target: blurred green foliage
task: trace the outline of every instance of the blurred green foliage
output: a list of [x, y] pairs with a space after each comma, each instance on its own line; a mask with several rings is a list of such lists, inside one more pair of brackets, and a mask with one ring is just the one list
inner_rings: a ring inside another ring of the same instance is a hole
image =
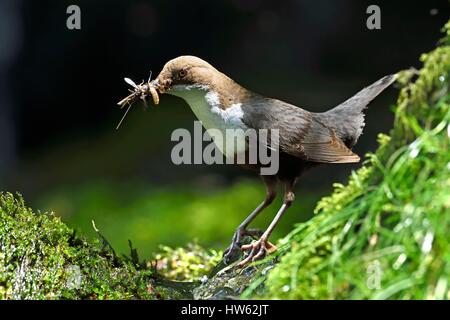
[[[63, 216], [63, 220], [72, 226], [80, 229], [84, 235], [96, 236], [90, 221], [93, 220], [114, 248], [121, 253], [128, 253], [128, 240], [131, 240], [141, 256], [145, 258], [151, 257], [161, 244], [177, 247], [197, 239], [202, 246], [220, 250], [228, 246], [235, 229], [239, 224], [264, 198], [265, 191], [263, 183], [257, 180], [245, 180], [221, 189], [192, 187], [188, 184], [184, 186], [166, 187], [154, 187], [137, 182], [122, 185], [104, 182], [93, 183], [51, 193], [41, 198], [38, 207], [53, 210]], [[294, 223], [308, 219], [312, 214], [315, 203], [323, 194], [302, 192], [289, 214], [283, 219], [273, 236], [273, 240], [281, 237], [291, 230]], [[266, 228], [281, 204], [281, 199], [279, 199], [260, 216], [252, 227]]]
[[[311, 299], [450, 299], [450, 239], [448, 235], [450, 227], [450, 21], [445, 28], [446, 36], [437, 49], [420, 57], [424, 64], [415, 82], [409, 71], [400, 75], [400, 83], [404, 83], [395, 108], [396, 121], [389, 137], [383, 134], [379, 138], [380, 146], [375, 154], [369, 154], [363, 167], [351, 175], [347, 185], [336, 185], [333, 193], [319, 202], [316, 208], [317, 215], [307, 222], [299, 224], [283, 241], [281, 261], [267, 276], [264, 296], [270, 298]], [[249, 289], [243, 296], [253, 295], [253, 290]]]

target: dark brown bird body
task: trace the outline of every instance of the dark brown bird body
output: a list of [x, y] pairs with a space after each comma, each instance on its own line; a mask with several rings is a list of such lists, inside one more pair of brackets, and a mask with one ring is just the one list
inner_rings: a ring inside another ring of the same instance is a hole
[[[263, 97], [253, 98], [249, 101], [243, 103], [244, 116], [243, 121], [250, 128], [262, 129], [267, 128], [278, 129], [280, 133], [280, 168], [279, 177], [290, 178], [297, 177], [306, 169], [316, 166], [321, 163], [340, 163], [359, 162], [359, 157], [351, 151], [362, 132], [364, 125], [364, 110], [369, 102], [393, 82], [395, 75], [384, 77], [335, 108], [323, 113], [313, 113], [278, 100]], [[261, 166], [247, 167], [257, 170]]]
[[[235, 232], [231, 246], [225, 252], [225, 259], [230, 261], [238, 250], [250, 250], [250, 254], [239, 264], [243, 265], [262, 256], [275, 247], [267, 241], [279, 219], [294, 200], [293, 188], [297, 180], [304, 171], [320, 164], [331, 163], [348, 163], [357, 162], [361, 159], [351, 151], [361, 134], [364, 126], [364, 116], [363, 112], [367, 105], [372, 100], [395, 80], [395, 74], [384, 77], [331, 110], [321, 113], [313, 113], [285, 102], [256, 94], [244, 88], [206, 62], [196, 57], [182, 56], [168, 62], [159, 75], [152, 83], [161, 93], [169, 93], [185, 99], [206, 129], [217, 129], [224, 130], [229, 128], [278, 130], [279, 134], [279, 169], [276, 174], [269, 176], [261, 176], [267, 187], [266, 198], [243, 222]], [[276, 195], [276, 186], [280, 182], [285, 188], [283, 204], [272, 223], [259, 239], [250, 245], [240, 247], [240, 242], [243, 235], [255, 235], [247, 229], [248, 224], [266, 207], [272, 202]], [[259, 171], [261, 164], [243, 166], [248, 169]], [[246, 148], [238, 152], [249, 152]], [[228, 150], [221, 150], [227, 156]], [[234, 152], [231, 156], [238, 156]]]

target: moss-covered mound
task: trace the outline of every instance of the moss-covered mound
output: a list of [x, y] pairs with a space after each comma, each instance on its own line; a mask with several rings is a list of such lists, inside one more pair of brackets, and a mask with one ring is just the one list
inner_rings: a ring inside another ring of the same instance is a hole
[[126, 259], [116, 257], [113, 251], [106, 246], [88, 244], [85, 240], [75, 235], [73, 231], [52, 214], [35, 213], [30, 209], [26, 207], [21, 197], [6, 193], [0, 193], [0, 298], [7, 299], [44, 299], [61, 298], [72, 299], [76, 298], [89, 299], [112, 299], [153, 298], [157, 295], [152, 289], [151, 269], [143, 269]]
[[137, 252], [129, 242], [130, 256], [118, 256], [103, 235], [97, 230], [99, 240], [91, 244], [78, 235], [53, 214], [34, 212], [26, 206], [21, 196], [0, 192], [0, 299], [168, 299], [191, 298], [193, 287], [199, 284], [198, 280], [207, 275], [220, 260], [221, 253], [213, 250], [207, 250], [196, 244], [188, 244], [183, 248], [162, 247], [160, 252], [155, 254], [155, 260], [141, 261]]
[[[411, 71], [403, 72], [398, 82], [403, 85], [395, 109], [396, 118], [394, 127], [389, 136], [383, 135], [379, 137], [380, 147], [375, 153], [369, 155], [363, 167], [352, 174], [347, 185], [336, 185], [334, 193], [320, 201], [316, 209], [316, 216], [307, 222], [298, 225], [283, 242], [281, 262], [270, 272], [265, 282], [264, 296], [270, 298], [307, 299], [359, 298], [366, 299], [450, 299], [450, 151], [449, 147], [450, 141], [450, 23], [445, 27], [446, 37], [437, 49], [421, 57], [424, 66], [419, 72]], [[256, 295], [250, 288], [244, 296]]]

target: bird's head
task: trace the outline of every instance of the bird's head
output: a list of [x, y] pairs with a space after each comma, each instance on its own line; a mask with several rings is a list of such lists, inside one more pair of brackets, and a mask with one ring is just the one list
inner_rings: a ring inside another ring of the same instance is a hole
[[206, 61], [194, 56], [181, 56], [167, 62], [158, 76], [152, 83], [155, 88], [161, 93], [166, 93], [180, 97], [189, 102], [191, 98], [207, 92], [212, 92], [217, 95], [221, 107], [224, 108], [234, 103], [242, 102], [244, 98], [249, 97], [252, 93], [239, 85], [226, 75], [219, 71]]
[[167, 62], [164, 66], [162, 70], [153, 83], [160, 93], [168, 93], [177, 95], [177, 92], [194, 89], [195, 88], [210, 88], [220, 80], [223, 76], [222, 74], [207, 62], [195, 56], [181, 56]]

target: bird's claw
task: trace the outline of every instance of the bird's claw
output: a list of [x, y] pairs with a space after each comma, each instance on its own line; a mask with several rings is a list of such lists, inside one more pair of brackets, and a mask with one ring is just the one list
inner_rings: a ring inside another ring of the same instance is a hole
[[239, 229], [234, 233], [231, 244], [224, 252], [224, 262], [227, 264], [231, 262], [237, 255], [237, 253], [241, 251], [241, 246], [240, 244], [243, 236], [249, 236], [253, 238], [256, 238], [261, 236], [263, 232], [261, 230], [255, 229]]
[[239, 267], [242, 267], [246, 265], [251, 262], [264, 258], [267, 254], [272, 252], [276, 250], [276, 246], [271, 243], [266, 239], [262, 237], [261, 238], [248, 245], [243, 245], [241, 248], [242, 251], [246, 251], [250, 250], [250, 252], [247, 257], [238, 264]]
[[233, 260], [237, 259], [237, 254], [240, 249], [239, 246], [235, 245], [236, 244], [231, 244], [224, 252], [223, 256], [223, 260], [225, 264], [230, 264]]

